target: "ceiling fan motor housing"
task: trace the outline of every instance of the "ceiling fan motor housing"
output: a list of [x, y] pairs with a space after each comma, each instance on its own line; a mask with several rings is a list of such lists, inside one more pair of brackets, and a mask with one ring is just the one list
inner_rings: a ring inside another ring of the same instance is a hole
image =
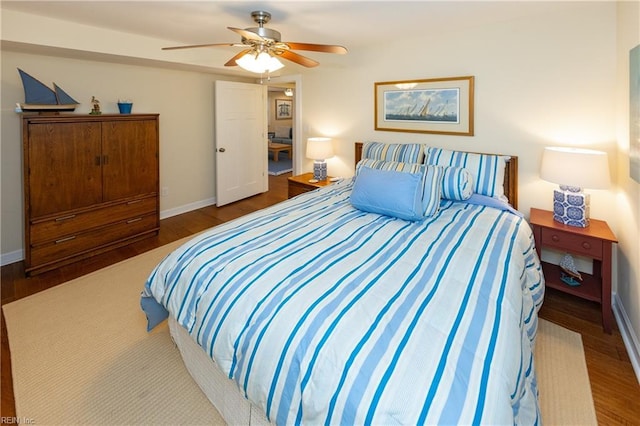
[[268, 28], [264, 28], [264, 24], [268, 23], [271, 18], [271, 13], [264, 11], [252, 11], [251, 15], [253, 19], [259, 26], [259, 27], [246, 28], [246, 30], [254, 33], [264, 38], [272, 40], [276, 42], [280, 42], [281, 38], [281, 34], [277, 31]]
[[277, 31], [269, 28], [261, 27], [253, 27], [251, 28], [247, 28], [244, 30], [252, 32], [266, 39], [272, 40], [276, 42], [280, 42], [281, 38], [281, 34]]

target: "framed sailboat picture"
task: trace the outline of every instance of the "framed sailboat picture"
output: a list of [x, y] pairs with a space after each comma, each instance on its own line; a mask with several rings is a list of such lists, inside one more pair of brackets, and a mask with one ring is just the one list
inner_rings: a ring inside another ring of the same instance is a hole
[[381, 130], [407, 132], [445, 134], [472, 136], [474, 132], [473, 122], [474, 94], [474, 76], [469, 76], [431, 79], [381, 82], [375, 83], [375, 130]]

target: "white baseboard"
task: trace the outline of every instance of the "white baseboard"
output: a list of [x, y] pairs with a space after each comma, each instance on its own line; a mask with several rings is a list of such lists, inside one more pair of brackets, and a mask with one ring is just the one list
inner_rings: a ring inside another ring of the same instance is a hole
[[[194, 210], [216, 204], [216, 198], [211, 198], [209, 199], [203, 200], [185, 205], [176, 208], [165, 210], [160, 212], [160, 220], [174, 216]], [[24, 250], [20, 249], [9, 253], [0, 253], [0, 266], [4, 266], [13, 263], [21, 261], [24, 259]]]
[[25, 250], [21, 249], [12, 252], [0, 254], [0, 266], [3, 266], [20, 261], [24, 259], [24, 251]]
[[188, 204], [174, 208], [166, 210], [160, 211], [160, 220], [165, 219], [174, 216], [192, 211], [201, 208], [216, 204], [215, 196], [211, 198], [207, 199]]
[[613, 293], [613, 312], [632, 365], [639, 383], [640, 383], [640, 339], [638, 335], [638, 330], [634, 330], [633, 326], [619, 298], [617, 293]]

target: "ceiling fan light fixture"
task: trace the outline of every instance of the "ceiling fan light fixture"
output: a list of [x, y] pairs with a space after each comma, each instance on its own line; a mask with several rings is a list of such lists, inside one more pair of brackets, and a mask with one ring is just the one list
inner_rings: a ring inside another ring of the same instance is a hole
[[261, 74], [264, 73], [270, 73], [280, 69], [285, 66], [277, 59], [266, 52], [261, 52], [256, 55], [254, 54], [247, 54], [236, 60], [237, 65], [248, 71]]
[[258, 10], [250, 14], [259, 27], [244, 28], [226, 27], [230, 30], [241, 36], [241, 43], [216, 43], [181, 46], [164, 47], [163, 50], [168, 50], [224, 46], [241, 47], [245, 49], [232, 57], [223, 65], [227, 67], [239, 66], [248, 71], [261, 74], [273, 72], [285, 66], [278, 59], [284, 59], [305, 67], [310, 68], [318, 66], [320, 62], [294, 52], [298, 50], [338, 54], [346, 54], [347, 50], [344, 46], [281, 41], [281, 35], [279, 31], [263, 26], [271, 20], [271, 13]]

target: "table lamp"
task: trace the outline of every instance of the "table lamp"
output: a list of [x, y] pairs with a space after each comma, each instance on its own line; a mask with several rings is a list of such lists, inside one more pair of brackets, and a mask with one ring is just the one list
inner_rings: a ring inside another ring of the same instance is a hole
[[314, 160], [314, 179], [319, 181], [326, 180], [327, 176], [327, 168], [326, 159], [331, 157], [334, 155], [332, 142], [330, 138], [322, 137], [314, 137], [308, 138], [307, 142], [306, 157]]
[[543, 154], [540, 174], [542, 179], [559, 184], [559, 189], [554, 190], [553, 207], [553, 217], [555, 221], [571, 226], [580, 227], [587, 227], [589, 223], [589, 211], [590, 195], [584, 193], [583, 188], [600, 189], [606, 189], [610, 184], [610, 176], [607, 156], [606, 152], [578, 148], [558, 147], [546, 147]]

